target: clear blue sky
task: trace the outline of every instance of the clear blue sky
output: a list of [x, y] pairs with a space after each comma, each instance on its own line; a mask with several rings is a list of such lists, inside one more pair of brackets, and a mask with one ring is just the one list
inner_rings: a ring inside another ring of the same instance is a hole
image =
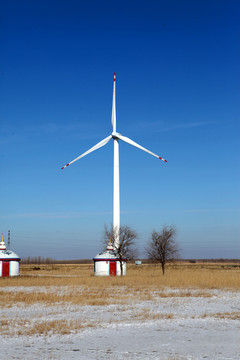
[[139, 234], [137, 243], [141, 254], [153, 229], [160, 230], [163, 225], [175, 225], [178, 233], [177, 238], [184, 258], [240, 258], [239, 153], [239, 73], [240, 3], [234, 0], [190, 1], [90, 1], [53, 0], [13, 1], [1, 2], [0, 21], [0, 41], [1, 45], [0, 68], [0, 155], [1, 159], [0, 228], [7, 243], [7, 230], [11, 230], [12, 250], [22, 257], [39, 256], [61, 259], [92, 258], [99, 252], [104, 225], [112, 224], [112, 198], [113, 146], [112, 142], [64, 170], [60, 168], [112, 132], [111, 117], [113, 73], [117, 73], [116, 101], [117, 105], [117, 131], [167, 159], [167, 164], [125, 143], [120, 143], [121, 224], [132, 226]]

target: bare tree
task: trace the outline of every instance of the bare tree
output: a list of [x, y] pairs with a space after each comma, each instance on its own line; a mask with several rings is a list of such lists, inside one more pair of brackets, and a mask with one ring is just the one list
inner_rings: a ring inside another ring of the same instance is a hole
[[[105, 224], [104, 231], [103, 242], [105, 249], [110, 237], [113, 247], [113, 251], [116, 257], [119, 259], [121, 271], [121, 277], [123, 274], [123, 263], [125, 259], [130, 260], [131, 260], [137, 257], [137, 250], [135, 246], [135, 241], [137, 237], [137, 233], [128, 226], [121, 226], [119, 230], [115, 228], [111, 227], [109, 230]], [[118, 239], [118, 241], [115, 240]]]
[[173, 226], [164, 226], [161, 232], [157, 232], [154, 230], [151, 235], [151, 239], [150, 239], [146, 248], [146, 252], [148, 256], [148, 258], [154, 261], [161, 263], [163, 276], [165, 272], [165, 266], [166, 262], [171, 260], [179, 256], [179, 248], [177, 243], [175, 239], [176, 233], [176, 228]]

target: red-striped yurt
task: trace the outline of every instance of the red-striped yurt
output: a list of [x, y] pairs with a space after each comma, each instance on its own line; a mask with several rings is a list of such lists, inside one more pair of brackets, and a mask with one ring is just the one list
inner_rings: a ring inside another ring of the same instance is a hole
[[17, 276], [19, 276], [19, 264], [20, 260], [19, 256], [10, 250], [7, 250], [3, 238], [3, 234], [2, 237], [0, 244], [0, 277]]
[[122, 265], [123, 275], [126, 275], [126, 259], [122, 259], [120, 262], [120, 260], [115, 254], [113, 247], [110, 240], [107, 247], [106, 251], [102, 252], [98, 254], [93, 258], [94, 264], [94, 275], [97, 276], [121, 276], [121, 262], [122, 260]]

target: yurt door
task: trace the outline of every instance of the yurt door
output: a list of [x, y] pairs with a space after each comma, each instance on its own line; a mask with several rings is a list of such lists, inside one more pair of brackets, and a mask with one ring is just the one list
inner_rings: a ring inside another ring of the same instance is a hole
[[11, 263], [7, 262], [4, 262], [3, 260], [2, 265], [2, 277], [8, 277], [9, 275], [9, 264]]
[[109, 268], [110, 276], [116, 276], [116, 261], [110, 261]]

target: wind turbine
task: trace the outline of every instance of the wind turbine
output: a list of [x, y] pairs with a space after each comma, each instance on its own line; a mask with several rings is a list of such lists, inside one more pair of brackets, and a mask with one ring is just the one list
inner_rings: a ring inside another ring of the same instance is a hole
[[115, 247], [118, 248], [119, 244], [120, 217], [120, 203], [119, 170], [119, 139], [146, 152], [165, 162], [168, 162], [166, 160], [143, 147], [132, 140], [122, 135], [116, 131], [116, 102], [115, 97], [116, 77], [116, 73], [114, 73], [113, 91], [112, 114], [112, 124], [113, 130], [112, 134], [107, 137], [85, 152], [61, 168], [62, 170], [88, 154], [102, 147], [108, 143], [112, 138], [114, 142], [114, 150], [113, 173], [113, 228], [116, 234]]

